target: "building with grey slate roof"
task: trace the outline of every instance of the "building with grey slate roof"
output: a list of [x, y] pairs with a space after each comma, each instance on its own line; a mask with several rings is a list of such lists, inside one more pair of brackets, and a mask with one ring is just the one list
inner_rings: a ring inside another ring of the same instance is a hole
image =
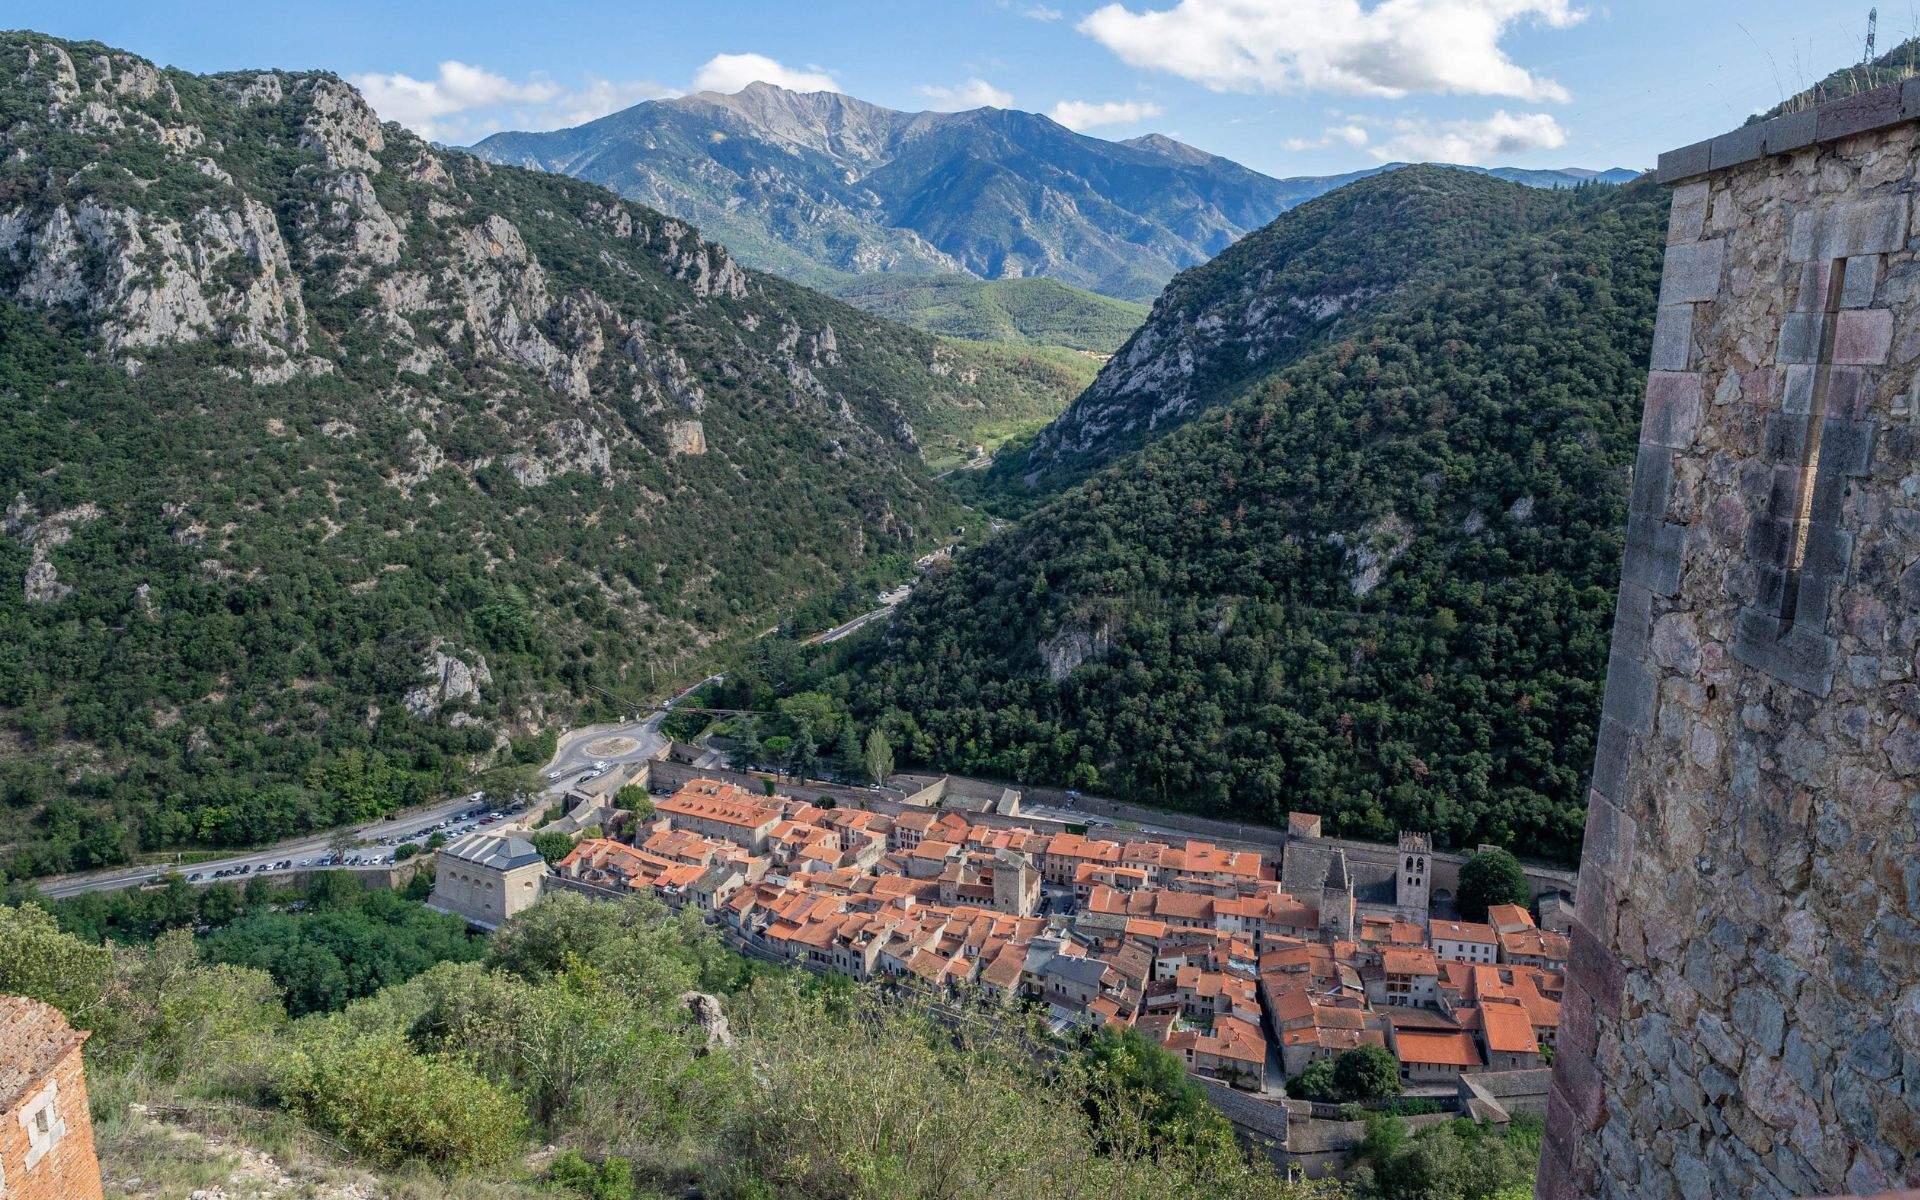
[[434, 888], [428, 902], [431, 907], [456, 915], [481, 928], [492, 929], [539, 900], [548, 868], [543, 856], [526, 839], [504, 834], [477, 831], [450, 843], [438, 850]]

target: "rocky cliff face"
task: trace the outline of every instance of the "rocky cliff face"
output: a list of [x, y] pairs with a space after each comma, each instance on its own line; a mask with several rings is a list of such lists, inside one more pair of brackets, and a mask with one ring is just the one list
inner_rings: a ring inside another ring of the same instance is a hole
[[1107, 363], [1091, 386], [1040, 436], [1024, 460], [1012, 460], [1002, 471], [1028, 486], [1052, 486], [1072, 479], [1236, 396], [1310, 350], [1358, 328], [1383, 301], [1487, 254], [1493, 247], [1530, 232], [1557, 205], [1553, 198], [1510, 183], [1451, 168], [1418, 166], [1373, 176], [1289, 211], [1206, 264], [1179, 275], [1158, 298], [1147, 321]]
[[[329, 815], [324, 796], [250, 829], [250, 801], [200, 804], [194, 789], [306, 777], [344, 735], [445, 776], [483, 759], [499, 733], [575, 703], [584, 683], [622, 689], [793, 600], [874, 554], [908, 549], [958, 519], [919, 457], [923, 445], [972, 444], [972, 427], [1066, 388], [1043, 364], [973, 353], [748, 270], [691, 227], [581, 182], [490, 165], [381, 124], [352, 87], [329, 75], [264, 71], [197, 77], [103, 47], [20, 33], [0, 35], [0, 490], [8, 506], [0, 550], [0, 626], [19, 653], [0, 660], [0, 744], [25, 746], [5, 767], [31, 773], [0, 817], [0, 845], [35, 842], [34, 824], [86, 772], [129, 789], [98, 807], [105, 858], [152, 839], [251, 837]], [[461, 668], [423, 688], [417, 671], [444, 644]], [[60, 631], [82, 619], [95, 631], [81, 650]], [[55, 699], [33, 721], [18, 717], [28, 695]]]

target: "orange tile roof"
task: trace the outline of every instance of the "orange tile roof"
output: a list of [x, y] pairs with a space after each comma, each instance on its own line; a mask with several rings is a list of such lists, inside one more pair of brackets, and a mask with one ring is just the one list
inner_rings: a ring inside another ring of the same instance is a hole
[[1500, 1002], [1483, 1005], [1480, 1010], [1480, 1022], [1489, 1051], [1499, 1053], [1537, 1053], [1539, 1048], [1532, 1023], [1525, 1009], [1517, 1003]]
[[1481, 1063], [1479, 1052], [1471, 1035], [1465, 1032], [1449, 1033], [1408, 1030], [1396, 1033], [1399, 1060], [1406, 1063], [1463, 1067], [1479, 1067]]

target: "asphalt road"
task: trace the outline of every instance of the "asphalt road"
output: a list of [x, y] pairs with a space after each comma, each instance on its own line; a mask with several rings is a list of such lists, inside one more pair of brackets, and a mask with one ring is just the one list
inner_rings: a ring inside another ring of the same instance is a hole
[[[459, 816], [484, 804], [478, 793], [455, 798], [364, 826], [309, 835], [254, 850], [184, 866], [166, 863], [47, 879], [40, 882], [40, 892], [52, 899], [139, 886], [176, 872], [210, 883], [220, 871], [219, 880], [242, 882], [262, 873], [272, 877], [271, 865], [292, 860], [281, 872], [310, 869], [340, 843], [375, 843], [356, 852], [380, 860], [359, 864], [357, 869], [381, 869], [390, 861], [393, 845], [444, 831], [450, 838], [482, 826], [479, 819], [459, 820]], [[583, 784], [583, 776], [597, 771], [595, 763], [617, 764], [635, 762], [656, 754], [667, 742], [659, 727], [667, 713], [655, 711], [643, 720], [569, 730], [559, 738], [556, 753], [541, 775], [550, 796]], [[695, 689], [721, 677], [712, 676], [676, 694], [668, 703], [669, 707]]]

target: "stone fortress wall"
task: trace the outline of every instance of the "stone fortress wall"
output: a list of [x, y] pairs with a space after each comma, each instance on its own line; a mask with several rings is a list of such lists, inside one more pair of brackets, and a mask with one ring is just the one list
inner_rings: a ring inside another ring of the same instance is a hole
[[1562, 1198], [1802, 1197], [1920, 1186], [1920, 521], [1916, 364], [1920, 364], [1920, 179], [1920, 80], [1763, 123], [1661, 157], [1660, 181], [1676, 185], [1578, 895], [1574, 948], [1537, 1196]]

